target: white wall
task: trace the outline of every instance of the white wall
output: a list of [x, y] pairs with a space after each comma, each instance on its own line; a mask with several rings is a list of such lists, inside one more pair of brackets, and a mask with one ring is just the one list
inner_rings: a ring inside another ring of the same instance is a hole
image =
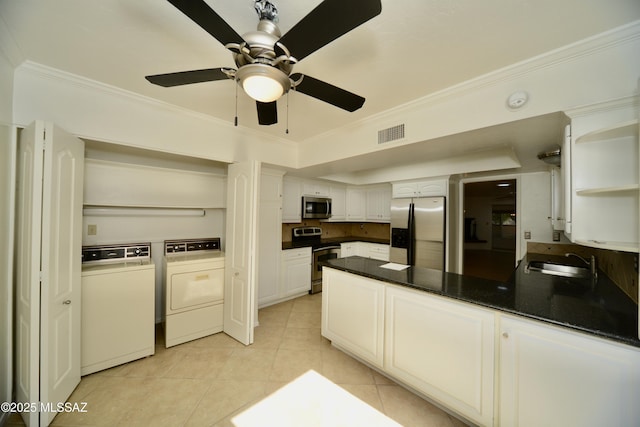
[[81, 138], [107, 142], [230, 163], [238, 161], [256, 160], [293, 167], [297, 167], [297, 150], [295, 144], [287, 140], [266, 136], [215, 118], [177, 107], [79, 76], [30, 62], [24, 62], [16, 69], [14, 85], [14, 121], [20, 125], [26, 125], [36, 119], [50, 120], [63, 129]]
[[[0, 54], [0, 247], [4, 249], [0, 251], [0, 402], [12, 402], [12, 362], [13, 346], [12, 342], [13, 294], [12, 288], [13, 236], [14, 187], [15, 142], [12, 121], [12, 95], [13, 69], [1, 51]], [[0, 425], [2, 425], [9, 414], [0, 412]]]

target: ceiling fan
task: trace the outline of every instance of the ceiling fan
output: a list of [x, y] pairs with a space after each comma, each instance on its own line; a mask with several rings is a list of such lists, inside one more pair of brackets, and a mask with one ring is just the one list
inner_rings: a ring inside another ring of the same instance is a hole
[[203, 0], [167, 0], [232, 52], [237, 69], [224, 67], [152, 75], [144, 77], [151, 83], [165, 87], [228, 79], [235, 80], [256, 103], [259, 125], [269, 125], [277, 123], [277, 113], [276, 100], [292, 89], [350, 112], [360, 109], [365, 101], [363, 97], [301, 73], [292, 74], [293, 66], [307, 56], [381, 13], [381, 0], [324, 0], [283, 36], [277, 26], [278, 18], [276, 7], [267, 0], [254, 0], [254, 6], [260, 18], [257, 29], [241, 36], [232, 28]]

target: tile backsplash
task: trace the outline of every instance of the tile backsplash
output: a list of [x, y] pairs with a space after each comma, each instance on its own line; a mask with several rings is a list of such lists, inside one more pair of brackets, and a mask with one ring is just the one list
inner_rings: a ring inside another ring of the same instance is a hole
[[588, 259], [591, 255], [595, 255], [598, 260], [598, 266], [615, 284], [638, 305], [638, 273], [635, 268], [637, 258], [638, 254], [593, 248], [572, 244], [559, 244], [537, 243], [529, 242], [527, 246], [527, 252], [532, 253], [556, 255], [563, 255], [568, 252], [572, 252]]
[[282, 224], [282, 236], [283, 242], [290, 242], [292, 239], [292, 229], [301, 226], [317, 226], [323, 229], [323, 238], [352, 237], [363, 237], [389, 240], [390, 236], [390, 224], [386, 223], [382, 223], [360, 222], [356, 223], [352, 222], [322, 222], [318, 220], [306, 220], [301, 223], [289, 224]]

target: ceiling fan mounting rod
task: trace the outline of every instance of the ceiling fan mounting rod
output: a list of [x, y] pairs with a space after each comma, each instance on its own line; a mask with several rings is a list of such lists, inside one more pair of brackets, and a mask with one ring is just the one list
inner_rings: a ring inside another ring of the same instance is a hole
[[279, 22], [278, 21], [278, 12], [276, 6], [267, 0], [255, 0], [254, 7], [259, 16], [261, 20], [265, 19], [275, 23]]

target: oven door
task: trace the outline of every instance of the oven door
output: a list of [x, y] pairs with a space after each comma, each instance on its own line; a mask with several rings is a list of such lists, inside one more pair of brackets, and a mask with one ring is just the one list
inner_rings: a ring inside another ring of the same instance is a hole
[[[328, 260], [339, 258], [341, 255], [340, 246], [332, 246], [319, 248], [313, 250], [313, 258], [312, 281], [312, 292], [310, 293], [315, 293], [321, 291], [322, 272], [322, 263]], [[314, 291], [314, 287], [319, 289]]]

